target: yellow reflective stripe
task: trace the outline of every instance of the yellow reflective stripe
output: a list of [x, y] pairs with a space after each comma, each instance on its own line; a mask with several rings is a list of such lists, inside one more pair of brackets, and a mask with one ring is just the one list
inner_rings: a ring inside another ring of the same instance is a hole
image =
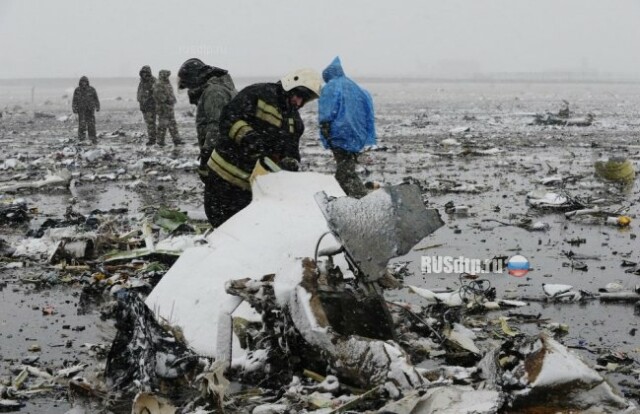
[[295, 131], [294, 123], [294, 119], [293, 118], [289, 118], [289, 131], [290, 133], [294, 133]]
[[282, 126], [282, 116], [276, 107], [268, 104], [262, 100], [258, 100], [256, 112], [256, 117], [278, 127]]
[[277, 127], [280, 127], [282, 123], [281, 120], [269, 113], [262, 111], [259, 108], [256, 113], [256, 117], [265, 121]]
[[246, 121], [242, 120], [237, 120], [232, 126], [229, 132], [229, 137], [238, 143], [239, 143], [245, 135], [249, 132], [253, 130], [253, 129]]
[[221, 177], [225, 180], [248, 191], [251, 187], [249, 182], [250, 174], [224, 160], [215, 150], [208, 161], [207, 165]]
[[282, 116], [280, 112], [275, 106], [267, 104], [265, 101], [259, 99], [257, 105], [258, 109], [262, 111], [270, 114], [276, 118], [281, 121], [282, 120]]

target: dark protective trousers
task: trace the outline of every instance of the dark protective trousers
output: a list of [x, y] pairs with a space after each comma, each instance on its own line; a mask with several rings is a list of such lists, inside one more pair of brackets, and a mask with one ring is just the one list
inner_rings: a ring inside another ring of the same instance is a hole
[[334, 156], [337, 166], [335, 177], [342, 189], [348, 196], [356, 198], [362, 198], [369, 193], [356, 172], [357, 159], [357, 155], [358, 154], [335, 148], [333, 151]]
[[149, 111], [143, 111], [143, 116], [147, 129], [148, 140], [151, 144], [156, 142], [156, 120], [157, 118], [155, 109]]
[[166, 112], [159, 112], [158, 115], [157, 140], [158, 144], [164, 145], [165, 141], [166, 130], [168, 129], [174, 143], [180, 142], [180, 138], [175, 117], [173, 110]]
[[214, 171], [209, 170], [208, 176], [204, 178], [205, 183], [204, 202], [205, 213], [211, 226], [214, 228], [218, 227], [238, 212], [250, 204], [252, 197], [252, 193], [226, 181], [219, 176]]
[[85, 138], [85, 134], [88, 128], [88, 135], [90, 139], [96, 139], [95, 111], [91, 110], [78, 110], [78, 123], [79, 121], [78, 130], [78, 139], [82, 140]]

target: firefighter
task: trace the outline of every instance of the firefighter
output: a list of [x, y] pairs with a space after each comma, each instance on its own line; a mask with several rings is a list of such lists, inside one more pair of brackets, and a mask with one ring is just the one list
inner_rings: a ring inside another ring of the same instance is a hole
[[250, 203], [252, 196], [249, 178], [257, 162], [269, 160], [277, 164], [284, 170], [298, 171], [300, 159], [299, 143], [304, 127], [299, 111], [306, 103], [319, 97], [322, 81], [319, 74], [311, 69], [300, 69], [287, 74], [276, 83], [262, 83], [250, 85], [238, 93], [223, 110], [220, 119], [220, 137], [207, 163], [209, 172], [205, 185], [204, 205], [206, 214], [211, 225], [217, 227]]

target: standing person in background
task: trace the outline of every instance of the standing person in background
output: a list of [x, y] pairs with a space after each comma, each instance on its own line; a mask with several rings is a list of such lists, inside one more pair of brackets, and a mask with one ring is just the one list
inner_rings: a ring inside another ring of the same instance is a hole
[[156, 142], [156, 107], [153, 93], [153, 89], [156, 79], [152, 74], [151, 68], [148, 66], [143, 66], [139, 72], [140, 80], [137, 93], [137, 100], [145, 122], [147, 127], [147, 131], [148, 139], [146, 145], [154, 145]]
[[360, 198], [366, 195], [368, 191], [360, 179], [356, 171], [357, 157], [365, 146], [375, 145], [376, 139], [373, 102], [370, 94], [345, 75], [338, 56], [333, 61], [323, 72], [323, 78], [326, 84], [323, 88], [319, 101], [319, 114], [320, 138], [323, 146], [333, 152], [337, 167], [335, 176], [338, 182], [347, 195], [356, 198]]
[[178, 73], [178, 89], [188, 89], [188, 95], [191, 104], [197, 105], [196, 114], [197, 139], [200, 151], [199, 157], [200, 165], [198, 172], [203, 182], [209, 171], [207, 164], [214, 147], [220, 138], [219, 122], [222, 110], [237, 93], [232, 79], [227, 70], [207, 65], [199, 59], [193, 58], [184, 62]]
[[82, 76], [79, 81], [79, 86], [75, 89], [72, 102], [72, 109], [73, 113], [78, 115], [78, 140], [83, 141], [85, 137], [85, 133], [88, 128], [88, 135], [90, 140], [95, 144], [97, 139], [96, 135], [95, 112], [100, 112], [100, 104], [97, 93], [94, 87], [90, 86], [87, 76]]
[[300, 161], [299, 140], [304, 131], [304, 125], [298, 110], [308, 102], [318, 98], [322, 81], [320, 75], [312, 69], [300, 69], [285, 75], [279, 82], [253, 84], [243, 89], [224, 107], [220, 119], [220, 138], [216, 144], [207, 164], [209, 171], [205, 184], [204, 204], [205, 212], [210, 223], [214, 228], [219, 226], [250, 203], [252, 198], [250, 177], [257, 163], [263, 161], [268, 164], [267, 158], [284, 170], [298, 171]]
[[157, 145], [164, 148], [165, 142], [166, 129], [168, 128], [172, 138], [174, 146], [182, 145], [183, 143], [180, 138], [175, 117], [174, 108], [176, 101], [172, 86], [169, 80], [170, 70], [160, 70], [158, 79], [153, 88], [153, 95], [155, 102], [158, 117], [157, 140]]

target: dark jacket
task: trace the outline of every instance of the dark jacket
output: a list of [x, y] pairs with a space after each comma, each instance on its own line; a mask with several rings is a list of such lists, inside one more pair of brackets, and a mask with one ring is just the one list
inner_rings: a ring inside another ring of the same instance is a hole
[[[149, 66], [143, 66], [140, 72], [140, 76], [141, 76], [137, 92], [137, 101], [139, 102], [140, 110], [143, 112], [150, 112], [155, 111], [155, 100], [153, 96], [153, 89], [156, 79], [152, 74], [151, 70]], [[149, 74], [147, 77], [142, 77], [143, 73]]]
[[238, 93], [223, 110], [220, 119], [220, 139], [216, 145], [207, 165], [222, 178], [245, 189], [250, 189], [249, 177], [255, 166], [257, 161], [266, 156], [277, 163], [288, 157], [300, 161], [299, 140], [304, 131], [304, 126], [298, 110], [288, 103], [286, 94], [279, 82], [250, 85]]
[[230, 75], [226, 74], [222, 76], [213, 76], [208, 80], [198, 101], [196, 116], [196, 123], [199, 147], [210, 151], [219, 139], [220, 135], [219, 127], [220, 117], [223, 109], [237, 94], [235, 87]]
[[170, 71], [164, 70], [159, 71], [159, 78], [157, 82], [155, 82], [153, 89], [153, 96], [155, 100], [156, 109], [159, 116], [166, 114], [172, 113], [176, 100], [170, 80], [169, 82]]
[[84, 76], [80, 78], [79, 85], [74, 92], [72, 103], [72, 110], [74, 113], [83, 112], [92, 112], [95, 110], [100, 111], [100, 103], [95, 89], [89, 85], [88, 77]]

